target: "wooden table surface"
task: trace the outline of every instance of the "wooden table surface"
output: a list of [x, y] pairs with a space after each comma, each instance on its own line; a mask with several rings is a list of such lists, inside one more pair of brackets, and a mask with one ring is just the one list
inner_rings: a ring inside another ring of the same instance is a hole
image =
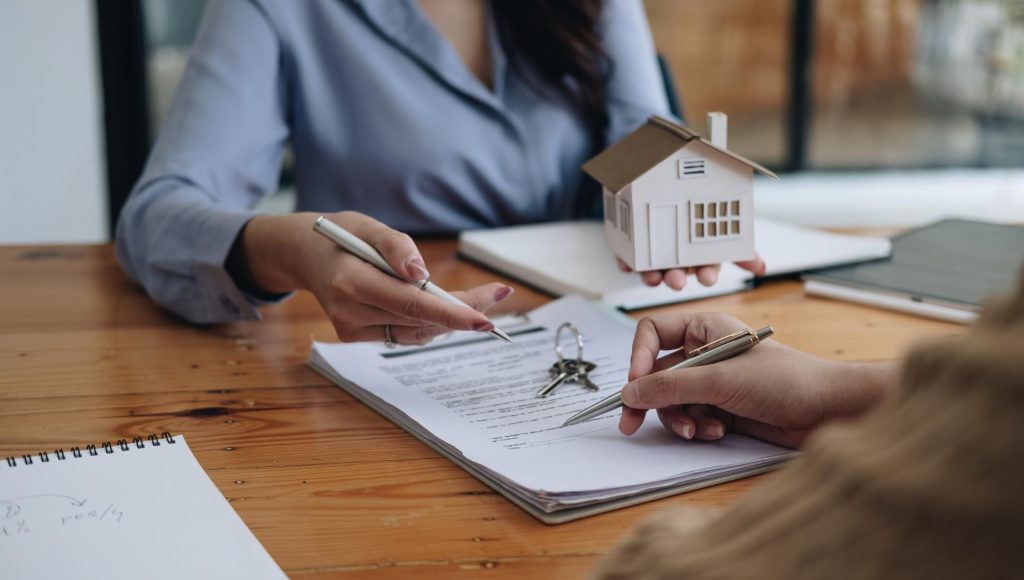
[[[559, 578], [584, 576], [629, 528], [654, 512], [673, 505], [725, 506], [772, 476], [750, 478], [558, 526], [545, 526], [305, 366], [311, 339], [333, 340], [333, 333], [312, 296], [304, 294], [265, 310], [264, 320], [201, 328], [188, 325], [157, 309], [120, 271], [110, 246], [0, 246], [0, 457], [166, 431], [185, 434], [198, 460], [279, 565], [292, 577], [311, 579], [339, 576], [380, 579], [403, 577]], [[774, 281], [750, 292], [664, 308], [676, 311], [724, 310], [754, 326], [769, 322], [778, 330], [777, 339], [810, 352], [837, 359], [883, 359], [899, 356], [917, 337], [961, 333], [963, 327], [855, 305], [805, 297], [797, 281]], [[429, 241], [421, 244], [435, 281], [454, 290], [494, 280], [499, 276], [454, 258], [454, 241]], [[550, 299], [515, 283], [516, 292], [500, 312], [529, 310]]]

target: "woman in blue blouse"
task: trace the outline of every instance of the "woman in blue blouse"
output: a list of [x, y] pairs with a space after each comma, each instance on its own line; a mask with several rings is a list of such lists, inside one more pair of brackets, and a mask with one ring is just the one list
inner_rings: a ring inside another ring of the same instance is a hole
[[[451, 233], [466, 229], [581, 217], [589, 213], [596, 197], [579, 168], [584, 160], [641, 124], [651, 114], [668, 114], [648, 26], [639, 0], [320, 0], [211, 0], [182, 82], [144, 172], [123, 211], [117, 230], [118, 259], [159, 304], [193, 322], [206, 323], [257, 317], [256, 306], [301, 288], [313, 292], [345, 341], [383, 339], [387, 324], [398, 343], [420, 343], [450, 329], [487, 329], [490, 323], [480, 312], [450, 305], [390, 278], [310, 232], [315, 215], [332, 212], [329, 217], [376, 246], [400, 274], [419, 280], [430, 274], [408, 234]], [[294, 151], [298, 211], [286, 216], [261, 215], [252, 208], [277, 187], [283, 152], [289, 142]], [[497, 283], [467, 290], [461, 297], [481, 311], [508, 296], [511, 289]], [[647, 283], [683, 287], [686, 271], [644, 274]], [[697, 271], [702, 283], [715, 282], [717, 265]]]

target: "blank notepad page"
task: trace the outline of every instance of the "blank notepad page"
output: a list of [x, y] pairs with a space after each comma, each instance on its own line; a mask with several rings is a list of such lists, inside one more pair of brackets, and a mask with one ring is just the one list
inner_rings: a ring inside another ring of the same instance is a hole
[[217, 489], [192, 454], [182, 436], [169, 437], [83, 450], [31, 455], [0, 462], [0, 576], [6, 578], [88, 578], [121, 579], [245, 578], [249, 579], [282, 578], [286, 577]]

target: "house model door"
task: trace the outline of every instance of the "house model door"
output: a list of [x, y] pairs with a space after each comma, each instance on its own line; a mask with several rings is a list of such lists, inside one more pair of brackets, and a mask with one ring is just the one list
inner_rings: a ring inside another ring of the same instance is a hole
[[679, 247], [680, 208], [679, 204], [650, 204], [649, 209], [649, 227], [648, 231], [651, 269], [675, 267], [679, 262], [678, 245]]

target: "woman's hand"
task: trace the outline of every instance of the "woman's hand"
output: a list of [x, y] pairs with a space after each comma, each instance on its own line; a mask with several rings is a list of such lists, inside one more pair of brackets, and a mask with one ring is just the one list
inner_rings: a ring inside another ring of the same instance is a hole
[[680, 351], [656, 361], [659, 350], [682, 348], [687, 352], [718, 338], [746, 328], [742, 322], [727, 314], [670, 314], [645, 318], [639, 323], [633, 346], [629, 382], [622, 391], [624, 406], [619, 429], [626, 435], [632, 435], [642, 425], [647, 409], [656, 409], [664, 427], [685, 439], [717, 440], [728, 431], [747, 434], [770, 442], [796, 448], [817, 427], [833, 418], [856, 416], [875, 405], [893, 381], [894, 367], [891, 363], [844, 363], [813, 356], [770, 339], [733, 358], [714, 364], [671, 371], [662, 370], [685, 359]]
[[[708, 265], [685, 268], [678, 268], [641, 272], [640, 277], [647, 286], [655, 287], [663, 282], [674, 290], [681, 290], [687, 285], [687, 275], [694, 275], [703, 286], [713, 286], [717, 281], [721, 267], [720, 263]], [[757, 276], [764, 276], [766, 264], [756, 253], [754, 259], [747, 261], [736, 262], [736, 265], [751, 272]], [[624, 272], [631, 272], [632, 270], [625, 262], [617, 258], [619, 268]]]
[[[494, 327], [482, 312], [509, 296], [513, 289], [502, 284], [492, 283], [454, 294], [473, 308], [450, 304], [405, 282], [398, 280], [343, 250], [333, 243], [314, 233], [312, 226], [318, 214], [299, 213], [281, 216], [258, 216], [249, 222], [242, 234], [245, 259], [251, 281], [264, 291], [280, 293], [304, 288], [314, 294], [331, 321], [340, 340], [347, 342], [385, 340], [385, 325], [391, 325], [391, 336], [398, 344], [423, 344], [441, 334], [454, 330], [489, 331]], [[326, 217], [375, 247], [399, 275], [411, 282], [430, 278], [425, 262], [410, 237], [360, 213], [340, 212]]]

